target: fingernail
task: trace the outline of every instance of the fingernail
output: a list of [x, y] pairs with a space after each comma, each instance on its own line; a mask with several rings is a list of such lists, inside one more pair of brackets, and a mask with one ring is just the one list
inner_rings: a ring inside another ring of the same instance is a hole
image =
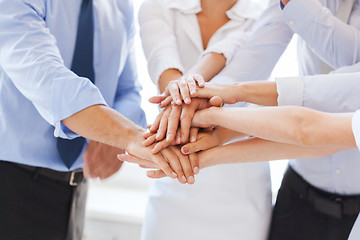
[[147, 172], [147, 176], [149, 177], [154, 176], [154, 172], [150, 171], [151, 172]]
[[192, 142], [196, 142], [196, 137], [194, 136], [192, 136], [190, 140]]
[[187, 153], [188, 155], [189, 151], [188, 147], [183, 147], [183, 151], [186, 155]]
[[177, 137], [176, 143], [179, 144], [181, 143], [181, 138], [179, 137], [181, 136]]
[[188, 97], [187, 98], [186, 96], [185, 101], [188, 105], [191, 101], [192, 100]]
[[198, 167], [194, 167], [193, 171], [195, 175], [196, 174], [199, 174], [199, 168]]
[[191, 93], [193, 95], [197, 94], [196, 93], [196, 90], [192, 90]]
[[188, 183], [190, 184], [194, 184], [195, 182], [195, 178], [192, 176], [191, 175], [188, 179]]
[[182, 176], [182, 179], [185, 183], [187, 180], [185, 176]]
[[172, 172], [172, 178], [177, 178], [177, 174], [174, 172]]
[[159, 132], [156, 136], [156, 139], [159, 139], [160, 138], [160, 134]]

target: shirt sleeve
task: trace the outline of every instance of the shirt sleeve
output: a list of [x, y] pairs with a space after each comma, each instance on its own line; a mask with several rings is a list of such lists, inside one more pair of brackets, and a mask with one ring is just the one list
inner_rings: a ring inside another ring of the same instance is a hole
[[353, 132], [356, 142], [357, 145], [360, 151], [360, 110], [357, 110], [354, 115], [352, 121], [352, 126]]
[[[350, 73], [335, 73], [334, 74], [320, 75], [290, 78], [276, 79], [279, 96], [279, 105], [290, 105], [294, 104], [322, 111], [335, 113], [340, 112], [353, 112], [360, 108], [359, 94], [360, 88], [359, 80], [360, 76], [360, 72]], [[285, 95], [290, 95], [290, 97], [283, 96]], [[292, 87], [290, 85], [294, 83]]]
[[146, 119], [145, 114], [141, 107], [141, 96], [139, 92], [141, 90], [141, 86], [138, 80], [136, 65], [135, 50], [134, 44], [135, 28], [133, 20], [129, 29], [129, 43], [128, 47], [129, 51], [125, 65], [119, 79], [113, 106], [112, 107], [126, 117], [131, 120], [135, 123], [145, 128], [146, 126]]
[[164, 71], [170, 69], [176, 69], [183, 73], [184, 71], [179, 53], [175, 35], [171, 23], [171, 17], [166, 13], [164, 8], [159, 1], [151, 0], [147, 0], [142, 5], [139, 11], [140, 34], [144, 51], [148, 64], [148, 71], [151, 79], [157, 86], [159, 78]]
[[44, 119], [56, 128], [54, 134], [62, 137], [67, 138], [61, 127], [60, 121], [87, 107], [98, 104], [107, 105], [100, 92], [88, 79], [79, 77], [75, 74], [65, 67], [59, 51], [57, 47], [55, 38], [50, 33], [45, 23], [45, 2], [25, 0], [12, 0], [10, 1], [0, 1], [0, 65], [16, 87], [28, 100], [32, 102], [38, 111]]
[[272, 0], [267, 8], [255, 23], [251, 32], [245, 43], [238, 48], [232, 60], [212, 81], [220, 82], [224, 79], [233, 79], [233, 81], [240, 81], [261, 80], [268, 79], [276, 63], [288, 45], [293, 35], [292, 31], [283, 20], [282, 14], [278, 0]]
[[283, 16], [285, 21], [292, 30], [304, 39], [304, 40], [317, 54], [321, 58], [332, 67], [336, 69], [343, 66], [352, 65], [360, 61], [360, 32], [355, 28], [340, 20], [330, 12], [330, 10], [322, 6], [318, 0], [291, 0], [286, 6], [283, 11]]

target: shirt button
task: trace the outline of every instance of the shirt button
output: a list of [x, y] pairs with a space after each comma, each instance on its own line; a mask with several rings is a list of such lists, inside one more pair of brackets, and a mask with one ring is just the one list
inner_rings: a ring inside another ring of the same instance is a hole
[[340, 174], [341, 171], [338, 169], [336, 171], [337, 176], [339, 174]]
[[292, 20], [290, 20], [289, 23], [290, 25], [294, 25], [296, 23]]

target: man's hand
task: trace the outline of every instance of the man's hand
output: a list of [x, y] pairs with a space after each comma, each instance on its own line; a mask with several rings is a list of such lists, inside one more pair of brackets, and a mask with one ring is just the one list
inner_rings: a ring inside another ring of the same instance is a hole
[[222, 144], [221, 139], [218, 135], [218, 130], [216, 129], [213, 131], [203, 131], [198, 134], [198, 138], [196, 142], [189, 143], [185, 145], [181, 148], [182, 153], [185, 154], [190, 154], [205, 150], [207, 150], [211, 148], [216, 147]]
[[176, 147], [169, 147], [160, 151], [159, 153], [155, 154], [151, 153], [153, 146], [145, 147], [143, 144], [143, 136], [138, 136], [127, 145], [126, 150], [129, 154], [135, 156], [149, 166], [161, 169], [167, 176], [173, 178], [177, 178], [182, 183], [191, 183], [194, 181], [194, 177], [193, 169], [197, 166], [197, 162], [191, 162], [188, 156], [183, 155], [180, 150]]
[[124, 150], [117, 148], [101, 143], [94, 141], [90, 141], [87, 149], [84, 155], [84, 160], [85, 164], [83, 170], [84, 168], [84, 176], [87, 178], [96, 178], [105, 179], [109, 177], [118, 172], [122, 165], [122, 162], [118, 161], [117, 156], [119, 154], [124, 153]]
[[[156, 178], [154, 179], [160, 178], [167, 177], [167, 173], [166, 175], [163, 170], [160, 169], [151, 161], [139, 158], [135, 156], [127, 154], [119, 154], [118, 157], [119, 160], [137, 164], [141, 167], [144, 168], [157, 169], [155, 170], [150, 170], [147, 172], [147, 176], [151, 178]], [[199, 159], [196, 153], [192, 153], [194, 154], [189, 154], [188, 157], [193, 167], [194, 165], [195, 167], [193, 168], [196, 175], [199, 173]], [[191, 184], [195, 183], [195, 179], [193, 175], [189, 175], [191, 176], [186, 179], [188, 179], [187, 183]], [[179, 153], [181, 154], [180, 149], [178, 149]], [[178, 180], [182, 183], [183, 183], [180, 179]]]

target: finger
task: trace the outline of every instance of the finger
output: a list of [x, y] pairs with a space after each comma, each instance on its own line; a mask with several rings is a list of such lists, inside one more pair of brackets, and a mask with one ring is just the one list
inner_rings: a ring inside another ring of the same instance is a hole
[[176, 144], [181, 144], [181, 129], [178, 128], [176, 136]]
[[155, 132], [157, 131], [161, 121], [163, 115], [166, 110], [167, 109], [163, 109], [158, 115], [155, 120], [151, 128], [150, 127], [150, 132], [154, 133]]
[[148, 129], [150, 129], [152, 125], [153, 124], [147, 124], [146, 127]]
[[151, 168], [158, 168], [159, 166], [157, 164], [152, 161], [139, 158], [138, 157], [126, 154], [118, 154], [117, 156], [119, 160], [124, 162], [133, 163], [140, 165], [147, 166]]
[[150, 171], [146, 171], [148, 172], [146, 173], [149, 178], [157, 179], [161, 178], [166, 177], [166, 174], [161, 170], [154, 170]]
[[191, 76], [186, 77], [186, 80], [190, 94], [191, 96], [195, 96], [196, 94], [196, 90], [197, 88], [196, 83], [194, 79], [194, 76], [193, 75]]
[[165, 138], [166, 133], [167, 131], [168, 119], [172, 110], [172, 107], [167, 107], [161, 119], [159, 127], [157, 131], [156, 140], [159, 141]]
[[175, 156], [171, 156], [167, 155], [169, 157], [167, 158], [165, 157], [163, 153], [163, 151], [167, 150], [168, 149], [164, 149], [162, 152], [154, 155], [152, 155], [152, 159], [156, 165], [158, 165], [161, 170], [163, 170], [166, 175], [172, 178], [176, 178], [179, 176], [176, 170], [179, 172], [179, 167], [173, 167], [176, 166], [176, 161], [179, 161], [173, 157]]
[[173, 99], [172, 96], [169, 96], [164, 100], [159, 104], [160, 109], [161, 108], [163, 108], [172, 103]]
[[201, 139], [199, 139], [199, 140], [193, 143], [189, 143], [185, 145], [181, 148], [181, 152], [184, 154], [190, 154], [195, 153], [202, 150], [206, 150], [204, 146], [205, 146], [206, 143]]
[[[151, 136], [155, 134], [151, 132], [145, 132], [143, 135], [144, 138], [146, 139]], [[151, 126], [150, 127], [151, 129]]]
[[177, 105], [181, 105], [182, 103], [180, 94], [179, 89], [177, 82], [170, 82], [168, 86], [169, 91], [173, 100]]
[[158, 168], [151, 167], [144, 165], [140, 165], [138, 166], [144, 169], [159, 169], [157, 170], [161, 169], [157, 167]]
[[223, 104], [223, 102], [221, 98], [217, 96], [213, 96], [215, 97], [212, 97], [209, 101], [210, 106], [221, 107]]
[[169, 117], [168, 120], [167, 132], [166, 141], [170, 143], [174, 141], [178, 127], [180, 119], [181, 111], [181, 106], [176, 105], [174, 106], [173, 106]]
[[149, 146], [153, 144], [155, 141], [156, 143], [156, 136], [155, 134], [149, 137], [144, 141], [143, 140], [143, 145], [145, 146]]
[[159, 104], [167, 98], [168, 97], [164, 95], [160, 95], [158, 96], [154, 96], [148, 99], [149, 102], [155, 104]]
[[[174, 151], [176, 155], [177, 155], [179, 159], [181, 164], [182, 170], [184, 173], [186, 178], [182, 178], [183, 181], [184, 179], [186, 183], [186, 180], [189, 184], [193, 184], [195, 181], [194, 176], [193, 169], [191, 165], [189, 157], [187, 155], [183, 155], [180, 151], [176, 150], [178, 151]], [[175, 148], [174, 146], [173, 149]]]
[[[178, 178], [181, 183], [186, 183], [186, 177], [184, 180], [184, 174], [179, 157], [178, 156], [171, 148], [166, 148], [161, 151], [162, 156], [166, 159], [172, 170], [176, 173]], [[163, 168], [160, 169], [164, 170]], [[164, 171], [165, 173], [167, 172], [165, 171]]]
[[188, 141], [191, 124], [191, 122], [195, 112], [195, 110], [193, 106], [186, 106], [182, 109], [181, 118], [180, 116], [181, 134], [181, 141], [182, 143], [186, 143]]
[[190, 142], [196, 142], [197, 140], [197, 139], [199, 128], [194, 128], [193, 126], [190, 130]]
[[197, 154], [195, 153], [193, 153], [189, 155], [190, 162], [194, 173], [195, 175], [199, 174], [199, 159]]
[[171, 145], [171, 142], [168, 142], [167, 140], [163, 140], [161, 141], [156, 144], [155, 145], [151, 152], [152, 154], [156, 154], [157, 153], [163, 149]]
[[186, 104], [190, 104], [191, 102], [190, 94], [188, 85], [187, 81], [183, 78], [178, 82], [180, 83], [178, 83], [181, 95], [185, 103]]
[[203, 88], [201, 87], [205, 87], [205, 81], [202, 75], [198, 74], [195, 74], [194, 78], [199, 86], [199, 87]]

